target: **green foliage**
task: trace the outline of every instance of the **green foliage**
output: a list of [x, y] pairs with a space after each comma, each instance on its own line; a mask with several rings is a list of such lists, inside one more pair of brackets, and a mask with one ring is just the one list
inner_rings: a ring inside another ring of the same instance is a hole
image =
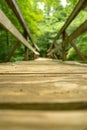
[[[64, 24], [67, 19], [71, 13], [73, 9], [79, 0], [67, 0], [67, 3], [65, 7], [61, 4], [61, 0], [16, 0], [21, 11], [28, 27], [29, 28], [31, 33], [33, 36], [34, 40], [38, 45], [40, 48], [42, 57], [46, 57], [47, 56], [46, 53], [50, 45], [53, 41], [56, 35]], [[17, 41], [14, 37], [0, 26], [0, 62], [3, 62], [11, 50], [14, 45]], [[4, 11], [7, 16], [20, 32], [23, 34], [23, 29], [20, 24], [14, 13], [12, 11], [8, 6], [5, 0], [1, 0], [0, 3], [0, 9], [2, 9]], [[69, 28], [66, 30], [68, 34], [70, 34], [83, 22], [87, 19], [87, 9], [86, 9], [82, 11], [81, 11], [74, 21], [70, 24]], [[86, 43], [87, 39], [87, 34], [85, 35], [84, 35], [75, 40], [75, 42], [80, 49], [81, 51], [87, 59], [87, 53], [86, 55], [87, 49], [87, 47]], [[11, 57], [11, 61], [23, 60], [24, 58], [24, 46], [20, 45], [15, 52], [12, 58]], [[79, 58], [73, 48], [72, 47], [71, 49], [69, 45], [67, 48], [67, 58], [70, 60], [79, 60]], [[32, 59], [32, 52], [29, 52], [29, 58]], [[60, 44], [61, 42], [61, 37], [57, 42], [57, 44]]]
[[39, 31], [38, 22], [39, 22], [43, 20], [43, 14], [42, 10], [38, 8], [38, 1], [36, 0], [17, 0], [17, 2], [19, 6], [25, 20], [27, 25], [29, 28], [32, 34], [37, 35], [41, 34], [40, 33]]
[[0, 27], [0, 62], [4, 61], [6, 56], [8, 53], [9, 49], [7, 41], [7, 32], [2, 29], [4, 28]]
[[14, 62], [15, 61], [20, 61], [24, 60], [24, 46], [20, 44], [18, 48], [16, 50], [13, 56], [12, 56], [10, 61]]
[[[67, 59], [70, 60], [81, 60], [79, 56], [78, 54], [77, 56], [76, 50], [75, 52], [74, 48], [71, 48], [68, 52]], [[84, 56], [86, 59], [87, 57], [87, 43], [85, 42], [81, 43], [80, 42], [77, 46], [78, 48]]]
[[40, 56], [43, 57], [47, 57], [47, 56], [46, 53], [47, 55], [47, 50], [49, 47], [52, 41], [51, 37], [49, 36], [53, 34], [50, 34], [50, 32], [47, 32], [45, 33], [38, 38], [37, 43], [40, 48]]
[[[76, 31], [76, 27], [77, 29], [86, 19], [87, 21], [87, 11], [86, 10], [82, 10], [73, 22], [72, 22], [67, 30], [68, 34], [71, 34], [75, 29]], [[75, 42], [78, 48], [79, 48], [81, 52], [85, 57], [86, 59], [87, 57], [87, 52], [86, 54], [87, 50], [87, 33], [84, 34], [80, 36], [76, 39], [75, 38]], [[68, 50], [67, 59], [70, 60], [81, 60], [77, 53], [76, 52], [73, 48], [70, 48], [70, 50]]]
[[[68, 28], [67, 31], [68, 35], [69, 34], [76, 30], [76, 28], [78, 28], [87, 18], [87, 11], [83, 10], [78, 14], [78, 15], [72, 22]], [[83, 18], [83, 16], [84, 16], [84, 17]]]

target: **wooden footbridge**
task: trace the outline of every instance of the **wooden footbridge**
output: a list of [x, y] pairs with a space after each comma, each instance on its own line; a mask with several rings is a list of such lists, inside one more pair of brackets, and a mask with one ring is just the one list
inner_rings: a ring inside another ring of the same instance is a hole
[[[64, 25], [58, 33], [50, 47], [47, 52], [48, 58], [39, 58], [39, 49], [37, 45], [34, 41], [30, 32], [26, 25], [26, 24], [15, 0], [5, 0], [9, 6], [14, 12], [22, 26], [24, 30], [23, 34], [20, 33], [7, 17], [4, 12], [0, 8], [0, 26], [3, 26], [7, 30], [15, 37], [19, 40], [15, 45], [12, 50], [7, 57], [5, 61], [9, 61], [14, 52], [21, 42], [25, 47], [25, 60], [28, 60], [28, 54], [30, 49], [37, 58], [32, 61], [18, 61], [14, 63], [8, 62], [0, 63], [0, 130], [28, 130], [26, 129], [33, 130], [49, 130], [47, 129], [54, 130], [87, 130], [87, 64], [85, 64], [74, 62], [66, 61], [66, 49], [67, 43], [71, 44], [74, 48], [80, 57], [82, 61], [86, 61], [83, 55], [77, 47], [73, 41], [75, 39], [79, 36], [87, 31], [87, 20], [83, 23], [73, 32], [69, 36], [66, 32], [68, 27], [82, 9], [86, 8], [87, 2], [86, 0], [79, 0], [76, 6]], [[60, 50], [58, 49], [62, 48], [62, 56], [63, 62], [56, 59], [50, 59], [56, 57], [54, 52]], [[57, 45], [56, 42], [60, 37], [62, 34], [62, 42], [60, 46]], [[28, 44], [27, 38], [29, 38], [33, 45]]]

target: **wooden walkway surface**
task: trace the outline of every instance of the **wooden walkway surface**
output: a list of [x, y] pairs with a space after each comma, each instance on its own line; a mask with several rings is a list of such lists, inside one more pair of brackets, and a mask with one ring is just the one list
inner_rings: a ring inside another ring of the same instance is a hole
[[0, 130], [13, 130], [11, 129], [17, 130], [21, 129], [22, 130], [49, 130], [47, 129], [54, 130], [59, 130], [57, 129], [64, 130], [87, 130], [87, 66], [86, 64], [82, 64], [69, 62], [68, 63], [55, 60], [47, 59], [43, 59], [39, 58], [38, 60], [33, 61], [9, 63], [1, 63], [0, 66]]

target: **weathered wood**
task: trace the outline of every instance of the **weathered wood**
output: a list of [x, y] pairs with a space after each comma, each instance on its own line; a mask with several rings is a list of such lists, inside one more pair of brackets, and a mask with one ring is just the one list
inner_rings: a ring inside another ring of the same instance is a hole
[[83, 3], [82, 9], [86, 8], [87, 6], [87, 0], [85, 0], [84, 5]]
[[56, 36], [48, 51], [49, 52], [53, 47], [57, 40], [64, 31], [65, 29], [66, 31], [66, 29], [73, 20], [74, 18], [75, 20], [75, 18], [81, 10], [83, 5], [84, 5], [85, 1], [86, 0], [79, 0], [79, 1], [73, 10], [70, 16], [67, 20], [64, 25], [60, 30]]
[[0, 110], [0, 129], [3, 130], [8, 130], [6, 129], [11, 130], [49, 130], [47, 129], [54, 130], [87, 130], [87, 111], [65, 111], [67, 112], [63, 111], [58, 111], [54, 112], [48, 111], [19, 111], [21, 110], [17, 111], [12, 110], [8, 111], [10, 110], [4, 111], [5, 110]]
[[77, 63], [77, 65], [62, 64], [60, 61], [56, 60], [41, 58], [40, 59], [33, 61], [26, 62], [24, 61], [12, 63], [1, 63], [0, 66], [0, 130], [33, 130], [49, 130], [47, 129], [54, 130], [86, 130], [87, 128], [87, 74], [87, 68], [83, 64], [82, 66]]
[[[85, 22], [80, 25], [81, 26], [77, 28], [71, 35], [67, 37], [65, 41], [62, 42], [62, 44], [65, 44], [70, 43], [76, 51], [77, 53], [83, 61], [86, 61], [85, 57], [84, 57], [76, 46], [72, 41], [79, 36], [87, 31], [87, 19]], [[49, 53], [47, 54], [52, 54], [53, 53], [59, 49], [59, 46], [55, 48]]]
[[64, 44], [64, 42], [66, 38], [66, 32], [64, 31], [62, 35], [63, 35], [62, 38], [63, 36], [62, 48], [62, 58], [64, 62], [66, 59], [66, 44]]
[[[38, 109], [42, 109], [48, 110], [49, 107], [49, 109], [60, 110], [60, 108], [65, 110], [70, 109], [75, 109], [78, 108], [79, 110], [81, 105], [81, 109], [87, 109], [87, 66], [77, 63], [75, 66], [74, 62], [70, 64], [56, 60], [48, 59], [43, 59], [39, 58], [38, 60], [26, 62], [25, 61], [12, 63], [4, 63], [0, 64], [0, 108], [9, 107], [10, 109], [11, 105], [14, 109], [16, 105], [17, 107], [15, 108], [21, 108], [21, 110], [23, 105], [25, 109], [30, 109], [32, 108], [33, 110]], [[39, 108], [41, 104], [42, 108]], [[77, 106], [79, 107], [74, 107]]]
[[83, 61], [86, 61], [85, 57], [84, 57], [76, 46], [72, 41], [87, 31], [87, 20], [79, 26], [71, 35], [67, 37], [67, 38], [64, 42], [64, 44], [67, 44], [67, 42], [71, 44], [76, 51], [77, 53]]
[[39, 54], [31, 45], [30, 46], [26, 40], [21, 34], [10, 21], [3, 12], [4, 11], [0, 10], [0, 24], [6, 29], [14, 36], [23, 44], [29, 49], [35, 53], [36, 55], [40, 55]]
[[[27, 47], [25, 47], [24, 58], [25, 61], [28, 61], [29, 57], [28, 59], [29, 51]], [[24, 32], [24, 36], [26, 40], [28, 40], [28, 36], [26, 32]]]
[[24, 58], [25, 61], [28, 61], [29, 57], [28, 59], [29, 53], [29, 51], [27, 47], [25, 47], [25, 51]]
[[69, 37], [65, 40], [65, 44], [67, 41], [70, 42], [81, 35], [87, 31], [87, 20], [79, 26]]
[[[76, 52], [79, 56], [82, 61], [86, 61], [86, 59], [77, 47], [73, 41], [72, 41], [68, 43], [72, 45], [71, 46], [75, 49]], [[53, 49], [46, 55], [50, 56], [54, 53], [58, 51], [61, 47], [61, 43], [59, 47], [59, 45], [55, 46], [57, 47]], [[64, 44], [64, 43], [63, 42], [63, 44]]]
[[26, 32], [29, 37], [29, 38], [34, 46], [39, 52], [40, 50], [36, 44], [35, 43], [29, 29], [27, 26], [25, 21], [18, 6], [16, 2], [16, 0], [6, 0], [6, 1], [10, 7], [14, 12], [22, 26], [25, 32]]

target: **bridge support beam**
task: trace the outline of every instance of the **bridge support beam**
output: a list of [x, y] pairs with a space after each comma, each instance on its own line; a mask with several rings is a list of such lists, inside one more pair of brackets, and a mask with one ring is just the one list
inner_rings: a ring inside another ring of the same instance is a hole
[[[28, 58], [29, 54], [29, 49], [26, 47], [25, 46], [24, 58], [25, 61], [28, 61], [29, 57]], [[26, 32], [24, 32], [24, 36], [27, 41], [28, 37], [28, 36]]]
[[28, 58], [29, 54], [29, 50], [26, 46], [25, 48], [24, 59], [26, 61], [28, 61], [29, 57]]
[[21, 43], [33, 52], [37, 55], [39, 55], [39, 53], [30, 45], [29, 44], [27, 41], [22, 35], [15, 27], [11, 22], [6, 16], [3, 12], [4, 11], [0, 10], [0, 25], [1, 25], [7, 30], [16, 38], [21, 42], [19, 43]]
[[[66, 38], [65, 37], [65, 41], [64, 39], [62, 43], [63, 50], [63, 52], [64, 50], [63, 55], [66, 55], [64, 54], [65, 52], [65, 45], [68, 43], [72, 44], [71, 45], [75, 50], [80, 57], [82, 61], [86, 61], [85, 57], [82, 55], [80, 51], [74, 43], [73, 40], [80, 36], [82, 34], [86, 32], [87, 30], [87, 19], [85, 22], [80, 25], [81, 26], [77, 28], [71, 35]], [[56, 51], [58, 51], [59, 47], [58, 45], [57, 47], [47, 54], [51, 54], [55, 52]], [[62, 57], [64, 58], [66, 57]], [[65, 35], [65, 34], [64, 33], [64, 35]], [[65, 59], [63, 59], [63, 60], [64, 60]]]
[[7, 3], [13, 11], [21, 24], [24, 30], [32, 43], [32, 44], [36, 49], [37, 51], [41, 51], [40, 50], [37, 45], [34, 41], [29, 29], [27, 26], [25, 21], [20, 10], [16, 1], [17, 0], [6, 0]]
[[[61, 29], [57, 34], [56, 37], [55, 37], [53, 42], [48, 50], [49, 53], [53, 48], [56, 42], [64, 31], [65, 31], [70, 24], [75, 18], [79, 13], [81, 10], [82, 9], [84, 9], [87, 5], [87, 4], [86, 0], [79, 0], [79, 1], [73, 10], [71, 14], [64, 25]], [[85, 6], [84, 7], [84, 5], [85, 5]]]
[[69, 42], [76, 52], [82, 61], [86, 61], [85, 57], [83, 55], [79, 49], [78, 48], [72, 40], [71, 42]]
[[64, 31], [62, 35], [63, 39], [62, 46], [62, 58], [64, 62], [66, 59], [66, 44], [64, 42], [66, 38], [66, 32]]
[[80, 57], [82, 61], [86, 61], [86, 59], [85, 58], [77, 47], [73, 42], [74, 39], [78, 37], [82, 34], [86, 32], [87, 30], [87, 19], [85, 22], [80, 25], [80, 27], [78, 27], [70, 36], [69, 35], [65, 41], [65, 45], [67, 42], [71, 44], [71, 45], [75, 50]]

